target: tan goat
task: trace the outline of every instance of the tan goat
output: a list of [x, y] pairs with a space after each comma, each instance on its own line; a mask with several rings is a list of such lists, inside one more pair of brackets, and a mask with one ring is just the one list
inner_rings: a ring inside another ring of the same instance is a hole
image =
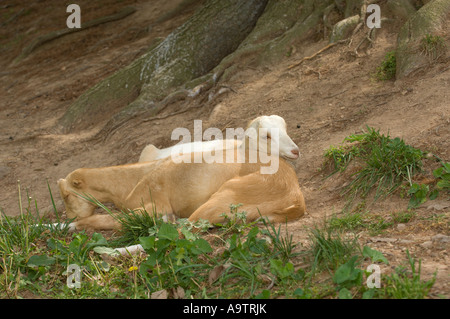
[[197, 153], [181, 155], [181, 161], [175, 161], [170, 157], [155, 161], [110, 167], [88, 169], [84, 168], [75, 170], [65, 178], [58, 181], [60, 191], [65, 203], [68, 218], [76, 218], [75, 228], [111, 229], [119, 226], [111, 215], [94, 215], [95, 206], [78, 195], [87, 193], [101, 202], [111, 202], [121, 209], [144, 209], [150, 213], [155, 208], [157, 212], [195, 221], [202, 219], [208, 220], [213, 224], [223, 221], [223, 213], [228, 213], [230, 204], [242, 204], [240, 209], [247, 212], [247, 221], [253, 221], [262, 216], [274, 222], [290, 221], [301, 217], [305, 211], [305, 203], [294, 169], [277, 155], [263, 154], [279, 161], [278, 168], [273, 174], [262, 174], [261, 169], [268, 165], [259, 160], [252, 164], [248, 159], [251, 151], [247, 145], [252, 143], [245, 143], [234, 149], [234, 162], [212, 163], [197, 163], [192, 160]]

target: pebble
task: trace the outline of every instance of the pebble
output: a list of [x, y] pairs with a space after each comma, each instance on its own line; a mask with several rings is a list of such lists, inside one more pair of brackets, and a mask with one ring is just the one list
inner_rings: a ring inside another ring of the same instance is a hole
[[441, 234], [438, 234], [432, 237], [432, 241], [434, 241], [448, 243], [450, 242], [450, 236], [445, 235]]
[[402, 223], [401, 223], [397, 225], [397, 230], [399, 230], [400, 231], [405, 229], [406, 227], [406, 225]]
[[420, 246], [421, 246], [426, 249], [428, 249], [432, 248], [433, 244], [433, 242], [431, 241], [427, 241], [423, 242]]

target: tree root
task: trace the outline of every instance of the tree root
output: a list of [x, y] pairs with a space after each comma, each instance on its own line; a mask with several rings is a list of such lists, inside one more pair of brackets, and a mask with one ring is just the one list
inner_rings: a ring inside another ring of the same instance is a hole
[[[231, 88], [221, 85], [217, 92], [213, 92], [217, 79], [217, 74], [210, 73], [193, 80], [184, 85], [184, 87], [168, 95], [160, 102], [153, 103], [152, 112], [153, 116], [143, 118], [136, 115], [134, 117], [119, 121], [111, 125], [106, 126], [91, 139], [94, 141], [103, 142], [115, 133], [119, 129], [130, 122], [134, 125], [140, 125], [147, 122], [163, 119], [187, 112], [190, 110], [204, 107], [212, 103], [213, 100], [218, 96], [228, 91], [236, 92]], [[158, 115], [162, 112], [170, 105], [183, 100], [185, 101], [184, 105], [185, 107], [180, 110], [162, 115]], [[193, 99], [197, 100], [195, 103]]]
[[21, 10], [20, 10], [12, 16], [7, 20], [1, 23], [0, 22], [0, 27], [1, 27], [8, 24], [13, 21], [21, 15], [21, 14], [26, 10], [22, 8]]
[[44, 44], [66, 35], [85, 30], [92, 27], [102, 24], [122, 19], [135, 12], [137, 8], [131, 7], [126, 7], [118, 13], [108, 16], [107, 16], [92, 20], [82, 24], [81, 28], [67, 28], [49, 33], [38, 37], [31, 41], [31, 43], [23, 49], [21, 53], [12, 63], [12, 65], [16, 64], [25, 58], [32, 53], [35, 49]]
[[358, 50], [364, 42], [368, 41], [369, 43], [369, 47], [373, 46], [374, 36], [376, 32], [376, 28], [373, 28], [368, 31], [366, 36], [362, 38], [362, 39], [356, 47], [355, 46], [354, 52], [357, 58], [362, 56], [358, 53]]
[[339, 41], [332, 43], [329, 44], [312, 55], [307, 57], [302, 58], [299, 62], [296, 63], [289, 66], [288, 69], [289, 70], [296, 67], [300, 66], [304, 61], [310, 60], [314, 58], [325, 51], [338, 44], [340, 44], [348, 42], [348, 40], [339, 40]]

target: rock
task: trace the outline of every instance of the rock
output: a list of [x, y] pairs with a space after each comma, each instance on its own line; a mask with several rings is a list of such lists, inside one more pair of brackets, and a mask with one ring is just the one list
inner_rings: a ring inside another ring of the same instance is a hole
[[432, 241], [446, 243], [450, 243], [450, 236], [449, 236], [442, 234], [438, 234], [432, 237]]
[[432, 248], [433, 244], [433, 242], [431, 241], [425, 241], [424, 243], [420, 244], [420, 246], [426, 249], [428, 249]]
[[442, 202], [436, 202], [427, 206], [427, 209], [431, 209], [440, 211], [445, 209], [449, 207], [450, 205], [446, 203]]
[[395, 16], [401, 19], [406, 19], [416, 12], [415, 8], [414, 7], [409, 1], [401, 0], [391, 0], [387, 2], [388, 9], [389, 8], [395, 15]]
[[447, 0], [436, 0], [428, 3], [422, 7], [416, 12], [409, 16], [408, 21], [404, 24], [399, 33], [397, 41], [396, 62], [396, 78], [400, 79], [407, 76], [417, 69], [425, 67], [430, 63], [429, 58], [424, 54], [421, 45], [423, 40], [426, 35], [433, 34], [442, 30], [447, 22], [447, 16], [450, 12], [450, 2]]
[[392, 243], [398, 241], [398, 239], [392, 238], [373, 237], [368, 239], [373, 242], [381, 242]]
[[329, 43], [333, 43], [347, 38], [354, 29], [359, 22], [360, 20], [360, 16], [358, 15], [354, 15], [338, 22], [334, 26], [331, 34]]
[[401, 231], [405, 229], [406, 229], [406, 225], [402, 223], [401, 223], [397, 225], [397, 230]]

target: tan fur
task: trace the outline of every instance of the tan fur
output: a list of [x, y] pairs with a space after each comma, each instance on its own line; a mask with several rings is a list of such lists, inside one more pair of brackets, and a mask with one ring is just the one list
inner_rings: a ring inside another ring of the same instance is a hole
[[[229, 204], [243, 204], [239, 209], [248, 212], [247, 221], [257, 220], [261, 214], [276, 222], [282, 222], [299, 218], [305, 213], [305, 204], [294, 169], [282, 159], [279, 159], [279, 168], [275, 174], [260, 174], [260, 167], [268, 164], [254, 163], [187, 163], [175, 163], [169, 158], [157, 161], [101, 168], [75, 170], [64, 179], [57, 181], [66, 206], [66, 211], [69, 218], [77, 217], [77, 228], [109, 229], [118, 226], [113, 217], [106, 215], [93, 215], [95, 207], [78, 195], [89, 194], [101, 202], [112, 202], [120, 209], [136, 209], [143, 208], [150, 213], [155, 206], [158, 213], [173, 215], [193, 221], [205, 219], [215, 224], [223, 220], [222, 213], [229, 213]], [[243, 154], [241, 149], [235, 153], [235, 158]], [[185, 155], [193, 158], [195, 153]]]

